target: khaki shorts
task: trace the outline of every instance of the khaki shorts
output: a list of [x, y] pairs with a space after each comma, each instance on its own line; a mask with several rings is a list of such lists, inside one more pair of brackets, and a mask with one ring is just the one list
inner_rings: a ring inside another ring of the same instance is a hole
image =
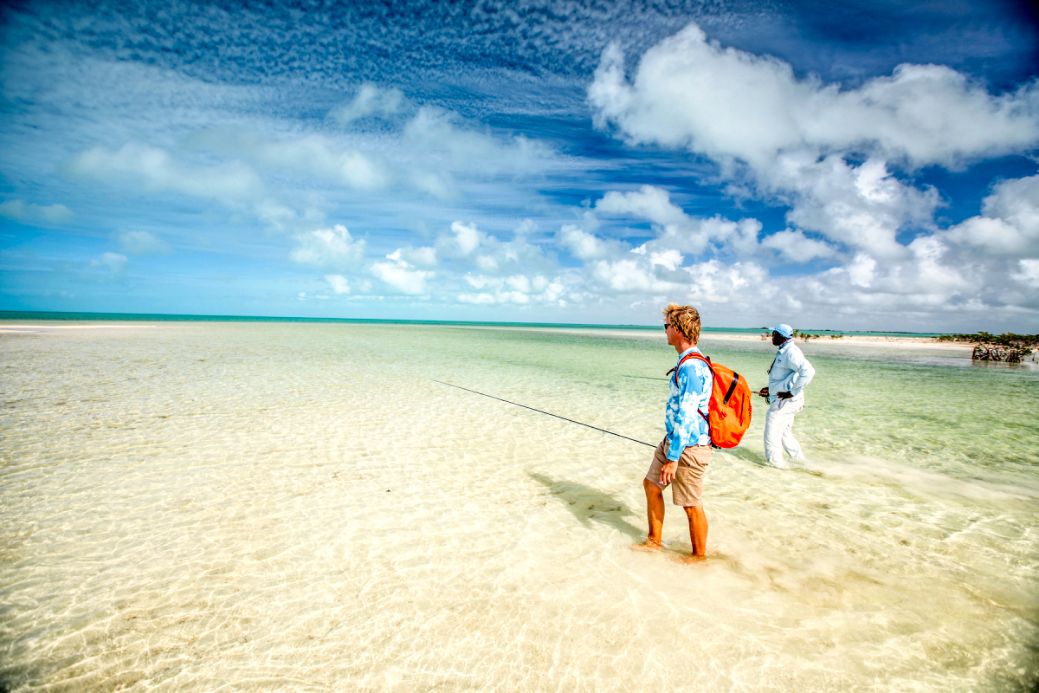
[[[709, 446], [688, 446], [683, 450], [672, 486], [673, 504], [685, 507], [698, 507], [702, 505], [702, 496], [704, 476], [713, 454], [713, 448]], [[666, 456], [669, 446], [666, 436], [657, 447], [651, 464], [645, 478], [662, 489], [666, 487], [659, 482], [661, 467], [667, 461]]]

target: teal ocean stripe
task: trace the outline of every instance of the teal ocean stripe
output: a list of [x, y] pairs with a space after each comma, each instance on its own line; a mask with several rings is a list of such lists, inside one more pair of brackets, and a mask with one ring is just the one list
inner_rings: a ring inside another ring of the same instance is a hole
[[[104, 321], [221, 322], [298, 323], [391, 324], [445, 326], [503, 327], [576, 329], [604, 329], [641, 331], [658, 329], [657, 325], [588, 324], [576, 323], [422, 320], [368, 319], [356, 318], [326, 318], [283, 316], [204, 315], [188, 314], [112, 313], [33, 311], [0, 311], [0, 320], [63, 321]], [[803, 329], [802, 331], [820, 335], [824, 338], [830, 335], [869, 336], [937, 337], [942, 333], [932, 333], [860, 331], [843, 331], [819, 329]], [[704, 333], [761, 334], [764, 328], [738, 328], [704, 327]]]

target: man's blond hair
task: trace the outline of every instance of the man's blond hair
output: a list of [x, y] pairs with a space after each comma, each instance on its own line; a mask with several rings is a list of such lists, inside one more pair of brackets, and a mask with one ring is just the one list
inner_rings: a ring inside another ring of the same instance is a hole
[[669, 304], [663, 311], [666, 322], [681, 333], [693, 344], [697, 344], [701, 329], [701, 320], [697, 309], [689, 305]]

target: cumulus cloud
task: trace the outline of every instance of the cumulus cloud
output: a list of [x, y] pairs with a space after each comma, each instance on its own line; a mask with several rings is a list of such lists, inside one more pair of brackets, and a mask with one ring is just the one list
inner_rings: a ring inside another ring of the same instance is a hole
[[40, 205], [28, 203], [20, 199], [13, 199], [0, 203], [0, 216], [21, 222], [34, 223], [42, 222], [50, 224], [57, 224], [71, 219], [73, 215], [69, 208], [62, 204]]
[[517, 274], [500, 277], [481, 275], [466, 275], [465, 282], [476, 291], [458, 293], [457, 298], [460, 302], [479, 305], [511, 304], [515, 305], [544, 304], [566, 305], [565, 296], [567, 292], [565, 283], [559, 278], [552, 279], [543, 275], [531, 276]]
[[557, 240], [563, 248], [567, 248], [574, 257], [585, 261], [616, 254], [620, 246], [616, 243], [611, 243], [602, 239], [578, 226], [573, 224], [564, 224], [556, 236]]
[[150, 232], [141, 230], [135, 231], [126, 231], [118, 234], [117, 239], [123, 251], [132, 255], [160, 254], [170, 252], [169, 244]]
[[1031, 288], [1034, 291], [1039, 291], [1039, 259], [1023, 259], [1017, 262], [1017, 270], [1010, 275], [1012, 279], [1027, 287]]
[[467, 256], [472, 254], [480, 244], [481, 240], [481, 235], [475, 224], [466, 224], [460, 221], [454, 221], [451, 225], [450, 229], [453, 236], [447, 242], [454, 250], [458, 254], [462, 256]]
[[396, 249], [389, 257], [391, 259], [400, 259], [410, 264], [425, 267], [435, 267], [438, 263], [438, 257], [436, 249], [428, 246], [414, 247], [409, 246]]
[[370, 268], [370, 272], [381, 281], [402, 293], [412, 295], [421, 295], [427, 293], [427, 281], [435, 275], [432, 271], [422, 270], [415, 268], [402, 257], [402, 253], [399, 249], [385, 256], [387, 260], [373, 263]]
[[630, 257], [616, 260], [600, 260], [593, 263], [591, 267], [595, 279], [613, 292], [624, 293], [671, 293], [681, 290], [681, 286], [678, 282], [668, 281], [659, 278], [651, 265], [646, 259], [637, 257]]
[[[943, 230], [933, 220], [942, 201], [937, 190], [910, 182], [915, 171], [926, 166], [957, 167], [978, 159], [1027, 151], [1039, 144], [1039, 81], [1000, 95], [944, 66], [904, 65], [850, 89], [797, 75], [782, 61], [720, 46], [693, 24], [645, 52], [629, 79], [620, 49], [607, 47], [588, 93], [598, 127], [611, 129], [629, 142], [684, 150], [713, 161], [732, 195], [753, 197], [787, 207], [787, 229], [763, 236], [757, 220], [699, 219], [686, 215], [662, 189], [607, 193], [595, 206], [595, 213], [632, 216], [652, 222], [655, 236], [630, 254], [578, 252], [580, 236], [574, 235], [571, 253], [592, 263], [593, 276], [603, 289], [660, 294], [687, 290], [709, 304], [724, 305], [740, 292], [730, 289], [749, 276], [744, 292], [760, 300], [770, 294], [776, 307], [803, 314], [897, 316], [901, 319], [952, 312], [987, 317], [986, 310], [1028, 311], [1039, 305], [1035, 274], [1039, 256], [1039, 175], [1000, 183], [984, 201], [980, 214]], [[773, 252], [796, 265], [821, 260], [845, 261], [814, 275], [784, 276], [784, 291], [778, 293], [762, 263]], [[740, 259], [740, 272], [703, 256], [724, 247]], [[687, 272], [691, 281], [678, 281], [676, 272]]]
[[346, 268], [357, 264], [364, 258], [365, 240], [355, 240], [344, 225], [336, 225], [332, 228], [318, 229], [296, 236], [297, 246], [290, 254], [291, 259], [297, 263], [329, 268]]
[[329, 274], [324, 277], [329, 286], [336, 295], [349, 294], [351, 289], [347, 278], [338, 274]]
[[872, 79], [851, 90], [810, 77], [799, 79], [787, 63], [723, 46], [709, 40], [700, 28], [692, 23], [687, 28], [645, 52], [630, 84], [625, 76], [624, 56], [615, 44], [605, 50], [588, 93], [600, 126], [612, 125], [633, 142], [686, 148], [717, 160], [738, 159], [759, 168], [768, 165], [782, 152], [808, 149], [814, 152], [859, 151], [906, 161], [909, 165], [952, 164], [978, 156], [986, 157], [1028, 149], [1039, 141], [1039, 84], [1031, 83], [1005, 96], [992, 95], [952, 69], [935, 65], [901, 65], [889, 76]]
[[785, 198], [793, 205], [788, 215], [789, 221], [805, 229], [815, 231], [843, 244], [868, 251], [879, 257], [892, 258], [904, 255], [904, 249], [896, 240], [899, 230], [910, 224], [921, 226], [929, 225], [940, 199], [934, 189], [919, 190], [900, 182], [889, 173], [884, 162], [871, 159], [857, 166], [850, 165], [837, 155], [818, 160], [804, 152], [780, 155], [772, 169], [761, 177], [761, 184]]
[[796, 263], [805, 263], [818, 258], [826, 258], [835, 255], [835, 249], [826, 243], [810, 238], [800, 231], [785, 230], [774, 234], [762, 240], [761, 245], [778, 251], [783, 257]]
[[984, 253], [994, 255], [1039, 255], [1039, 175], [999, 183], [983, 203], [982, 214], [968, 219], [949, 230], [948, 239], [954, 242], [970, 246]]
[[[933, 216], [941, 201], [936, 190], [912, 186], [892, 173], [892, 165], [913, 168], [929, 165], [955, 166], [974, 159], [1021, 151], [1039, 144], [1039, 83], [1030, 83], [1011, 93], [996, 96], [949, 68], [931, 65], [901, 65], [889, 76], [874, 78], [851, 90], [810, 77], [798, 78], [788, 63], [725, 47], [709, 40], [694, 24], [645, 52], [630, 82], [624, 72], [624, 56], [615, 45], [605, 50], [588, 94], [600, 127], [612, 127], [632, 143], [649, 143], [687, 150], [715, 161], [729, 180], [748, 179], [759, 195], [789, 206], [788, 221], [796, 230], [812, 231], [840, 244], [884, 261], [909, 260], [910, 251], [897, 241], [901, 230], [934, 228]], [[603, 211], [625, 206], [630, 213], [641, 203], [643, 216], [663, 225], [682, 225], [660, 195], [602, 200]], [[1024, 239], [985, 217], [960, 231], [965, 236], [999, 238], [1008, 253]], [[781, 236], [770, 245], [802, 257], [824, 251], [821, 246], [790, 246], [793, 236]], [[703, 234], [685, 233], [691, 251], [707, 240]]]
[[[691, 217], [671, 201], [669, 193], [661, 188], [653, 186], [642, 186], [639, 190], [630, 192], [609, 191], [595, 205], [595, 211], [602, 214], [623, 215], [647, 220], [654, 224], [656, 236], [642, 247], [639, 252], [666, 252], [673, 251], [698, 256], [712, 244], [718, 249], [724, 249], [739, 255], [753, 254], [757, 249], [761, 223], [754, 219], [745, 219], [735, 222], [716, 216], [708, 218]], [[605, 247], [597, 246], [598, 250], [605, 251]], [[572, 242], [568, 247], [576, 248]]]

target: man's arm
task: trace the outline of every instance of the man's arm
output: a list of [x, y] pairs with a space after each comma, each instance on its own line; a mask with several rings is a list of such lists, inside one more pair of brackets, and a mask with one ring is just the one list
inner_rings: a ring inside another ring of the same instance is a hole
[[698, 428], [694, 417], [699, 417], [696, 407], [699, 399], [696, 395], [695, 377], [691, 361], [689, 364], [679, 368], [675, 375], [679, 392], [676, 408], [670, 412], [674, 425], [668, 437], [669, 444], [665, 463], [661, 467], [660, 482], [666, 485], [671, 483], [675, 477], [679, 460], [684, 449], [691, 444]]
[[702, 417], [698, 410], [698, 406], [703, 394], [710, 386], [710, 371], [708, 366], [697, 367], [698, 361], [689, 361], [676, 373], [679, 391], [677, 411], [673, 412], [674, 427], [670, 437], [667, 458], [669, 462], [677, 462], [686, 447], [696, 444], [700, 433]]
[[806, 386], [811, 382], [815, 374], [815, 370], [808, 360], [800, 350], [791, 350], [789, 358], [789, 366], [794, 372], [789, 378], [786, 389], [790, 392], [791, 396], [796, 396], [801, 393]]

